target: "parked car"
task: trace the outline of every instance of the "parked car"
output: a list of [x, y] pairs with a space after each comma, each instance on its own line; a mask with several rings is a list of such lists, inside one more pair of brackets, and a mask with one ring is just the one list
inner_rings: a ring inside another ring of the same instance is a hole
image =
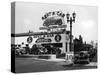
[[89, 64], [90, 60], [89, 61], [89, 56], [88, 51], [81, 51], [78, 53], [74, 54], [74, 64]]
[[15, 50], [15, 55], [18, 56], [20, 55], [20, 52], [18, 47], [16, 47]]
[[15, 48], [15, 54], [18, 56], [26, 53], [25, 48]]
[[39, 53], [42, 54], [47, 54], [47, 50], [48, 51], [45, 47], [39, 47], [41, 48], [37, 48], [39, 49]]

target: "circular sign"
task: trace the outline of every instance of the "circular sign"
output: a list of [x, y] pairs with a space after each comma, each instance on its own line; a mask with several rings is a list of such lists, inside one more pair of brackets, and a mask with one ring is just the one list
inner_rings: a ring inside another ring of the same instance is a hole
[[56, 42], [59, 42], [61, 39], [61, 35], [56, 35], [55, 38]]
[[33, 41], [32, 37], [30, 35], [27, 39], [27, 42], [30, 43]]

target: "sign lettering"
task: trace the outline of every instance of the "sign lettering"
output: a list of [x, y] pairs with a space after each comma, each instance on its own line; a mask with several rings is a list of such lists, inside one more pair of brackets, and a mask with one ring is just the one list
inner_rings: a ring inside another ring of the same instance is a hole
[[45, 14], [42, 18], [42, 20], [44, 20], [49, 17], [54, 16], [59, 16], [64, 18], [65, 14], [60, 11], [57, 11], [53, 12], [49, 12]]
[[36, 43], [47, 42], [51, 42], [53, 40], [50, 39], [40, 38], [36, 40]]
[[41, 38], [50, 37], [54, 37], [54, 34], [47, 34], [45, 35], [34, 35], [34, 38]]

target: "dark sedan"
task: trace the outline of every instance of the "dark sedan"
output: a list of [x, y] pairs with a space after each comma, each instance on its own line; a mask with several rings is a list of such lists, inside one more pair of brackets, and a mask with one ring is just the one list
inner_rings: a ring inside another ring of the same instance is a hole
[[90, 60], [89, 62], [89, 55], [87, 51], [82, 51], [74, 55], [74, 64], [89, 64]]

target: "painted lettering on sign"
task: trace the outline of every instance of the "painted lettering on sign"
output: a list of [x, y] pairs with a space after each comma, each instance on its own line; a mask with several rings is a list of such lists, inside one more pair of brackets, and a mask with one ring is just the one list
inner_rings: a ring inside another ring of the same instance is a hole
[[49, 42], [53, 41], [50, 39], [40, 38], [36, 40], [36, 43], [48, 42]]
[[34, 38], [41, 38], [50, 37], [54, 37], [54, 34], [45, 34], [43, 35], [34, 35]]
[[42, 18], [42, 20], [44, 20], [48, 18], [49, 17], [55, 16], [59, 16], [64, 18], [65, 14], [60, 11], [55, 11], [53, 12], [49, 12], [45, 14]]

